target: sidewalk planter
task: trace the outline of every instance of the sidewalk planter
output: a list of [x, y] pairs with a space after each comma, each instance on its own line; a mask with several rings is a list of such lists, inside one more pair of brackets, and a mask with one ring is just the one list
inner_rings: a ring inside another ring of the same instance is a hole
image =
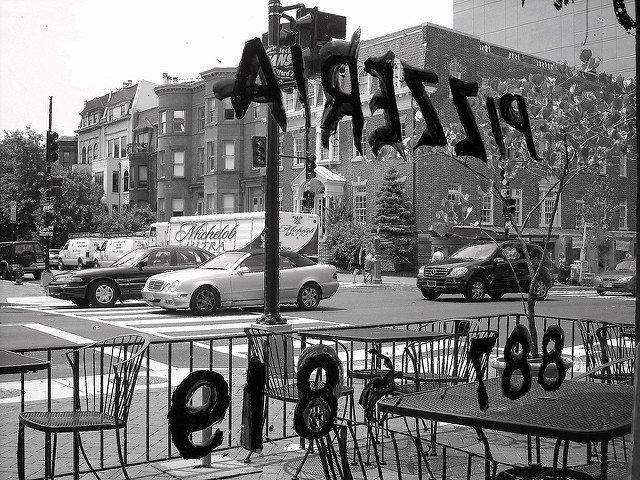
[[[506, 367], [506, 364], [503, 357], [497, 357], [490, 360], [491, 367], [495, 369], [497, 376], [502, 376], [503, 372]], [[537, 379], [542, 361], [542, 358], [533, 358], [529, 357], [528, 362], [531, 368], [532, 379]], [[555, 364], [552, 363], [547, 366], [545, 373], [545, 378], [552, 380], [557, 378], [557, 369]], [[569, 372], [573, 365], [573, 360], [571, 357], [563, 356], [562, 357], [565, 367], [565, 372]]]

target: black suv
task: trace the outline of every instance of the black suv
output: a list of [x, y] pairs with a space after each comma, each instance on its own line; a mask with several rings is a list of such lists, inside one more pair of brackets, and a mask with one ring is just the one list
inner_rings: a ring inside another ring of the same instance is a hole
[[[449, 258], [420, 267], [417, 277], [417, 286], [426, 299], [435, 300], [443, 293], [462, 294], [470, 301], [481, 301], [487, 293], [492, 299], [499, 299], [506, 293], [528, 292], [531, 281], [524, 252], [520, 243], [516, 241], [508, 241], [497, 244], [492, 242], [473, 243], [465, 246], [453, 253]], [[537, 281], [535, 289], [537, 300], [544, 300], [554, 282], [551, 263], [547, 258], [544, 262]], [[539, 264], [543, 255], [542, 248], [532, 244], [526, 244], [535, 269]]]
[[45, 267], [44, 253], [40, 244], [36, 241], [16, 241], [12, 242], [0, 242], [0, 274], [3, 280], [9, 280], [15, 278], [15, 271], [20, 265], [24, 272], [33, 274], [35, 279], [39, 280]]

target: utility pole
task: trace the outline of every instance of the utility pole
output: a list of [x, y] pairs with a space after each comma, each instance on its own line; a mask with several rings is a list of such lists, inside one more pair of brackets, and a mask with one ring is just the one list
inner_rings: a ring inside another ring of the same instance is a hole
[[[279, 127], [272, 115], [268, 114], [266, 120], [267, 124], [266, 141], [267, 145], [266, 154], [265, 230], [265, 263], [264, 286], [265, 299], [263, 316], [259, 319], [258, 323], [268, 325], [282, 325], [287, 323], [285, 318], [281, 317], [279, 310], [279, 201]], [[268, 23], [267, 42], [269, 46], [279, 46], [279, 40], [281, 4], [280, 0], [268, 0]]]

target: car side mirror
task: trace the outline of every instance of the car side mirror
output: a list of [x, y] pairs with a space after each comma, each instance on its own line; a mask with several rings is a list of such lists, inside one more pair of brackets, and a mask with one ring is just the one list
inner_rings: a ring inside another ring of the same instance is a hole
[[239, 275], [241, 275], [245, 274], [250, 273], [250, 271], [249, 267], [243, 266], [237, 269], [237, 274]]
[[136, 266], [140, 269], [143, 267], [147, 266], [147, 262], [146, 260], [142, 260], [138, 262]]
[[496, 257], [494, 260], [494, 264], [498, 265], [501, 264], [505, 263], [505, 259], [502, 257]]

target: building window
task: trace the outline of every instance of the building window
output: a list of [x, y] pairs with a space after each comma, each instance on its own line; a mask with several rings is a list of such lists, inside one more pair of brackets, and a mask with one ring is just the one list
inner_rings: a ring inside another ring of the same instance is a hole
[[584, 224], [584, 200], [585, 199], [581, 198], [580, 199], [576, 199], [575, 204], [575, 227], [578, 228], [582, 228]]
[[198, 107], [198, 131], [203, 131], [205, 126], [205, 108], [203, 107]]
[[522, 214], [523, 210], [522, 205], [522, 189], [511, 189], [511, 198], [515, 200], [515, 205], [516, 211], [513, 217], [513, 221], [518, 225], [522, 225]]
[[93, 146], [89, 145], [86, 151], [86, 158], [90, 160], [92, 157], [92, 147]]
[[201, 215], [205, 213], [205, 208], [204, 193], [202, 192], [196, 192], [196, 211], [198, 215]]
[[128, 192], [129, 190], [129, 172], [126, 170], [125, 169], [123, 176], [123, 192]]
[[120, 146], [120, 138], [115, 138], [114, 141], [114, 157], [117, 158], [121, 158], [120, 155], [121, 151]]
[[82, 164], [86, 164], [87, 162], [87, 150], [85, 146], [83, 146], [81, 156], [82, 160]]
[[619, 205], [619, 230], [627, 230], [627, 210], [628, 202], [625, 198], [625, 200], [621, 201]]
[[166, 133], [167, 112], [166, 111], [162, 111], [160, 112], [159, 113], [159, 134], [163, 134]]
[[119, 172], [117, 171], [113, 171], [112, 174], [112, 192], [114, 193], [118, 193], [119, 191]]
[[459, 197], [462, 193], [462, 189], [461, 184], [449, 184], [448, 187], [447, 199], [453, 202], [457, 202]]
[[208, 214], [212, 214], [216, 213], [215, 202], [215, 195], [213, 194], [207, 194], [207, 212]]
[[294, 159], [294, 165], [304, 165], [305, 149], [305, 144], [303, 136], [299, 136], [294, 138], [294, 149], [293, 156], [297, 158]]
[[367, 138], [368, 134], [367, 130], [367, 126], [366, 121], [363, 126], [362, 132], [361, 145], [362, 157], [366, 157], [367, 153], [367, 149], [368, 143]]
[[366, 186], [355, 186], [354, 189], [354, 199], [353, 203], [354, 207], [354, 218], [358, 221], [362, 223], [366, 223], [367, 219], [366, 209], [367, 197]]
[[173, 151], [173, 178], [180, 177], [185, 177], [185, 151]]
[[224, 154], [224, 170], [235, 170], [235, 142], [229, 141], [223, 142]]
[[622, 178], [626, 178], [627, 176], [627, 156], [623, 154], [620, 158], [620, 177]]
[[185, 110], [173, 110], [173, 132], [180, 132], [185, 133]]
[[148, 188], [148, 167], [146, 166], [142, 166], [142, 165], [137, 168], [139, 168], [138, 173], [138, 188], [144, 189]]
[[215, 171], [215, 142], [212, 141], [207, 143], [207, 167], [209, 172], [211, 172]]
[[295, 100], [294, 102], [296, 92], [295, 91], [291, 93], [284, 93], [285, 107], [285, 111], [290, 111], [294, 110], [295, 104]]
[[214, 98], [208, 98], [207, 101], [207, 123], [213, 123], [215, 120], [215, 103], [216, 99]]
[[158, 158], [158, 178], [164, 178], [165, 176], [165, 152], [160, 150], [157, 154]]
[[230, 98], [227, 98], [223, 100], [224, 113], [224, 120], [234, 120], [236, 119], [235, 115], [235, 111], [231, 102]]
[[93, 153], [93, 159], [97, 159], [99, 154], [98, 148], [98, 144], [96, 143], [94, 144]]
[[[113, 140], [108, 140], [107, 145], [108, 143], [108, 156], [109, 158], [113, 158]], [[85, 163], [85, 155], [83, 150], [83, 163]]]
[[369, 75], [364, 68], [360, 68], [358, 76], [359, 90], [361, 96], [365, 96], [369, 94]]
[[204, 148], [199, 148], [198, 151], [198, 162], [197, 175], [200, 177], [204, 175], [205, 169], [205, 153]]
[[180, 198], [173, 198], [172, 201], [172, 215], [175, 216], [184, 216], [184, 199]]
[[165, 211], [165, 199], [163, 198], [159, 198], [158, 201], [158, 212], [160, 213], [164, 213]]
[[310, 80], [308, 83], [308, 103], [309, 107], [314, 107], [316, 104], [316, 84], [314, 80]]
[[96, 172], [94, 175], [94, 182], [102, 188], [104, 192], [104, 172]]
[[[551, 192], [543, 201], [539, 209], [539, 227], [547, 227], [550, 225], [553, 212], [553, 207], [556, 200], [557, 194], [556, 192]], [[547, 187], [540, 187], [539, 194], [539, 199], [542, 200], [550, 189]], [[555, 215], [553, 222], [553, 227], [560, 227], [560, 215]], [[557, 212], [561, 212], [560, 204], [558, 204]], [[559, 198], [557, 202], [561, 202]]]
[[260, 113], [260, 106], [258, 103], [252, 102], [251, 107], [252, 114], [251, 118], [256, 121], [259, 117]]
[[124, 136], [120, 138], [120, 158], [125, 158], [127, 155], [127, 138], [128, 137]]
[[[318, 138], [318, 145], [320, 145], [320, 155], [319, 160], [322, 161], [329, 161], [330, 157], [330, 153], [329, 149], [326, 149], [321, 146], [320, 142], [320, 138]], [[331, 145], [331, 141], [333, 137], [333, 135], [329, 137], [330, 146]], [[320, 136], [320, 131], [319, 134]]]
[[134, 178], [135, 167], [132, 167], [130, 172], [128, 172], [129, 175], [128, 180], [129, 188], [131, 189], [135, 189]]
[[235, 207], [234, 194], [222, 194], [222, 213], [235, 213]]
[[331, 157], [331, 161], [335, 162], [339, 162], [340, 161], [339, 154], [339, 129], [337, 128], [335, 133], [330, 138]]
[[481, 204], [481, 225], [493, 225], [493, 196], [490, 194], [482, 196]]

